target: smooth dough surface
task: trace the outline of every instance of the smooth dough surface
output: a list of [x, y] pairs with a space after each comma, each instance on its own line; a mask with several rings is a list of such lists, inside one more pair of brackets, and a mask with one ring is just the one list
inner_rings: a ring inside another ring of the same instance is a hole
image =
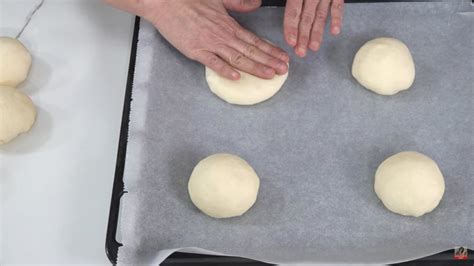
[[36, 115], [36, 110], [34, 105], [30, 98], [26, 95], [12, 87], [4, 86], [0, 86], [0, 145], [10, 141], [20, 134], [29, 131], [35, 121]]
[[210, 89], [213, 93], [228, 103], [239, 105], [253, 105], [264, 101], [275, 95], [280, 89], [286, 80], [288, 75], [288, 72], [282, 75], [276, 75], [271, 79], [262, 79], [250, 74], [237, 70], [240, 74], [240, 80], [230, 80], [220, 76], [210, 68], [206, 67], [205, 69], [207, 82]]
[[444, 193], [445, 185], [443, 176], [435, 161], [423, 154], [412, 151], [405, 151], [394, 155], [383, 161], [376, 171], [374, 188], [377, 195], [386, 207], [391, 211], [402, 215], [419, 217], [426, 213], [430, 212], [437, 207]]
[[32, 59], [30, 54], [23, 44], [17, 40], [13, 38], [7, 37], [0, 37], [0, 85], [7, 86], [16, 87], [26, 79], [30, 68]]
[[407, 46], [399, 40], [392, 38], [376, 38], [364, 44], [355, 55], [352, 67], [352, 74], [359, 83], [366, 88], [376, 93], [383, 95], [393, 95], [400, 91], [408, 89], [413, 83], [415, 78], [415, 65], [411, 54]]
[[194, 169], [189, 180], [188, 187], [188, 191], [191, 199], [195, 206], [203, 212], [208, 215], [215, 218], [226, 218], [243, 215], [255, 202], [257, 197], [259, 186], [259, 179], [255, 171], [246, 161], [239, 157], [231, 154], [219, 153], [210, 156], [200, 161]]

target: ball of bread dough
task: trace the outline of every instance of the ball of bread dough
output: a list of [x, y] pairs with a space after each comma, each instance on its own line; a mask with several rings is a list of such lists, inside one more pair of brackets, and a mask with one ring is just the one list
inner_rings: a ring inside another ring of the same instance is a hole
[[418, 217], [433, 210], [439, 203], [444, 193], [445, 185], [443, 176], [437, 164], [429, 157], [420, 153], [412, 151], [405, 151], [394, 155], [383, 161], [376, 171], [374, 188], [377, 195], [386, 207], [391, 211], [402, 215]]
[[216, 218], [226, 218], [243, 215], [255, 202], [257, 197], [259, 186], [259, 179], [255, 171], [246, 161], [239, 157], [231, 154], [219, 153], [210, 156], [200, 161], [194, 169], [189, 180], [188, 187], [189, 194], [192, 201], [196, 207], [209, 216]]
[[240, 74], [240, 80], [230, 80], [220, 76], [210, 68], [206, 67], [206, 80], [211, 91], [220, 98], [229, 103], [239, 105], [253, 105], [264, 101], [275, 95], [280, 89], [286, 80], [288, 75], [288, 72], [282, 75], [276, 75], [271, 79], [263, 79], [247, 73], [237, 70]]
[[0, 85], [7, 86], [16, 87], [25, 80], [28, 74], [31, 64], [32, 59], [30, 54], [23, 44], [16, 39], [8, 37], [0, 37]]
[[0, 145], [10, 141], [20, 134], [29, 131], [35, 121], [36, 115], [36, 111], [32, 101], [28, 96], [19, 91], [14, 88], [6, 86], [0, 86]]
[[359, 83], [366, 88], [376, 93], [383, 95], [393, 95], [400, 91], [408, 89], [414, 81], [415, 75], [415, 65], [411, 54], [407, 46], [399, 40], [392, 38], [376, 38], [364, 44], [355, 55], [352, 67], [352, 74]]

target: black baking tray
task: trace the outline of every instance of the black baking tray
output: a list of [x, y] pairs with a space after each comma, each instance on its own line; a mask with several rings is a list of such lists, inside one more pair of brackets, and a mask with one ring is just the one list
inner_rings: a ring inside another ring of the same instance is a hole
[[[140, 17], [135, 18], [128, 74], [121, 125], [114, 179], [108, 223], [106, 237], [105, 248], [108, 259], [114, 266], [117, 262], [118, 250], [123, 245], [116, 240], [119, 217], [120, 203], [121, 196], [126, 193], [123, 180], [123, 176], [126, 158], [126, 154], [128, 138], [130, 108], [132, 99], [132, 92], [135, 68], [138, 39], [140, 28]], [[184, 265], [188, 264], [197, 265], [218, 265], [222, 264], [229, 265], [272, 265], [265, 263], [245, 258], [222, 256], [215, 256], [196, 254], [175, 252], [162, 263], [162, 265]], [[472, 258], [474, 254], [473, 250], [468, 250], [471, 259], [466, 260], [454, 260], [454, 250], [452, 249], [434, 255], [419, 259], [393, 265], [402, 265], [406, 266], [417, 265], [465, 265], [474, 266], [474, 261]], [[435, 2], [432, 0], [391, 0], [387, 1], [379, 0], [346, 0], [345, 3], [395, 2]], [[262, 6], [284, 6], [286, 2], [285, 0], [262, 0]]]

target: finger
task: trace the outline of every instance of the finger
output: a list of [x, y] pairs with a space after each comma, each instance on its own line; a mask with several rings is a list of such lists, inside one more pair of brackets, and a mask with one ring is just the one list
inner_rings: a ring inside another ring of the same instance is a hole
[[228, 46], [226, 46], [218, 49], [217, 54], [235, 68], [258, 77], [266, 79], [271, 79], [276, 74], [274, 69], [252, 60], [236, 50]]
[[306, 53], [310, 37], [310, 32], [314, 21], [317, 5], [318, 7], [319, 0], [305, 0], [304, 3], [303, 10], [301, 15], [301, 19], [299, 25], [298, 42], [296, 47], [295, 52], [298, 56], [303, 57], [307, 54]]
[[331, 4], [331, 33], [334, 35], [338, 35], [340, 32], [342, 27], [343, 9], [344, 4], [344, 0], [333, 0]]
[[318, 5], [316, 12], [316, 16], [311, 33], [309, 48], [316, 52], [319, 49], [322, 42], [324, 30], [325, 25], [329, 7], [330, 0], [321, 0]]
[[261, 6], [261, 0], [223, 0], [224, 7], [228, 10], [239, 12], [249, 12], [253, 11], [257, 9]]
[[258, 37], [258, 36], [251, 32], [242, 28], [241, 29], [236, 31], [236, 37], [247, 43], [252, 45], [256, 47], [262, 51], [274, 57], [287, 63], [289, 62], [289, 57], [287, 53], [285, 51], [278, 47]]
[[288, 68], [287, 63], [271, 55], [264, 52], [257, 47], [251, 44], [245, 42], [239, 39], [238, 39], [228, 44], [248, 58], [257, 62], [265, 65], [272, 68], [279, 74], [283, 74], [287, 72]]
[[196, 60], [213, 70], [221, 76], [232, 80], [237, 80], [240, 78], [240, 74], [235, 70], [227, 63], [216, 55], [210, 52], [204, 51], [203, 50], [196, 58]]
[[293, 47], [297, 45], [298, 32], [298, 28], [303, 1], [304, 0], [287, 0], [284, 16], [284, 26], [283, 24], [285, 38], [288, 44]]

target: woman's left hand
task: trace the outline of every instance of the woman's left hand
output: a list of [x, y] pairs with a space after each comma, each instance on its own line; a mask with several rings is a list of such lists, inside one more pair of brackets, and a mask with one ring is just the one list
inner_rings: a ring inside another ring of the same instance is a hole
[[330, 29], [331, 34], [335, 36], [340, 33], [342, 24], [343, 10], [344, 0], [287, 0], [284, 18], [284, 36], [288, 44], [294, 47], [295, 52], [298, 56], [303, 57], [306, 55], [308, 48], [316, 52], [320, 48], [323, 38], [325, 25], [330, 11], [331, 18]]

